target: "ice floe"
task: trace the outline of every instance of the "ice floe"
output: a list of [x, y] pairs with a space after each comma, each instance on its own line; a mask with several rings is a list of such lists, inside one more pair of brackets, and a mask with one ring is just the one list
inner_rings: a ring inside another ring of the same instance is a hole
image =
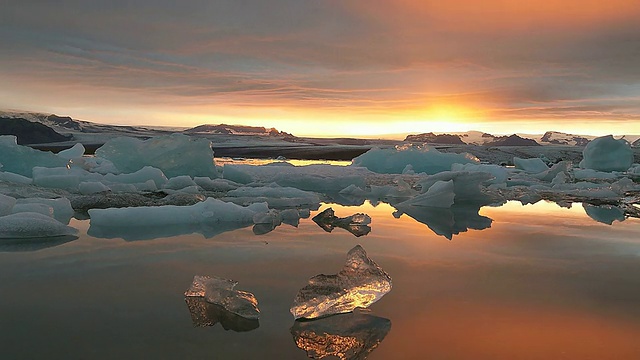
[[235, 289], [238, 282], [213, 276], [201, 276], [195, 275], [190, 288], [184, 293], [185, 297], [202, 297], [206, 302], [218, 305], [225, 309], [226, 311], [247, 319], [257, 320], [260, 316], [257, 299], [252, 293]]

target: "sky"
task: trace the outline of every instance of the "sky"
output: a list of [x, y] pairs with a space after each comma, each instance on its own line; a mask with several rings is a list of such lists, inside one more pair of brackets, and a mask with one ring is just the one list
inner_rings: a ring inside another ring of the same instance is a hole
[[589, 135], [640, 134], [640, 5], [637, 0], [483, 0], [194, 0], [172, 1], [0, 0], [0, 108], [51, 113], [95, 122], [126, 125], [188, 126], [225, 123], [273, 127], [298, 135], [333, 136], [379, 136], [383, 134], [479, 130], [495, 134], [540, 133], [550, 130]]

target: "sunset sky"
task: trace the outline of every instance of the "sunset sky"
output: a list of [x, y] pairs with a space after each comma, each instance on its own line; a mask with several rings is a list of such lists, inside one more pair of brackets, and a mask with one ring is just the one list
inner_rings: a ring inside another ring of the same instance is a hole
[[537, 133], [552, 130], [591, 135], [618, 134], [640, 134], [640, 3], [636, 0], [519, 0], [359, 0], [202, 0], [172, 1], [0, 0], [0, 108], [54, 113], [102, 123], [183, 126], [223, 123], [269, 126], [298, 135], [335, 136], [373, 136], [381, 134], [478, 130], [496, 134]]

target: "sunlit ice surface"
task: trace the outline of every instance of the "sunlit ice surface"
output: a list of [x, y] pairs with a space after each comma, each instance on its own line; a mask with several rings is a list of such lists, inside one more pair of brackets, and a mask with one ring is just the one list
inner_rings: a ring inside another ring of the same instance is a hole
[[[429, 227], [405, 215], [395, 219], [392, 206], [368, 204], [352, 207], [324, 204], [296, 227], [283, 225], [264, 235], [255, 236], [250, 227], [222, 233], [209, 239], [198, 233], [136, 242], [87, 236], [88, 220], [73, 220], [70, 225], [80, 230], [78, 239], [31, 251], [13, 247], [0, 251], [0, 341], [4, 358], [220, 358], [307, 359], [307, 352], [351, 354], [355, 351], [370, 351], [368, 359], [558, 359], [634, 359], [640, 357], [640, 277], [640, 220], [630, 219], [608, 225], [591, 220], [578, 203], [569, 209], [545, 202], [524, 206], [512, 202], [500, 207], [483, 207], [479, 214], [492, 219], [490, 228], [462, 232], [449, 240], [432, 232]], [[369, 308], [376, 321], [355, 321], [365, 327], [354, 329], [354, 321], [337, 318], [324, 323], [309, 323], [304, 329], [324, 329], [329, 337], [353, 339], [353, 345], [332, 351], [308, 340], [328, 336], [306, 336], [304, 342], [289, 310], [296, 292], [317, 274], [333, 274], [344, 266], [345, 254], [358, 243], [393, 278], [393, 289]], [[259, 299], [261, 315], [260, 323], [240, 332], [218, 326], [195, 327], [183, 294], [197, 273], [234, 279]], [[312, 221], [311, 217], [331, 206], [339, 218], [362, 212], [372, 217], [370, 234], [357, 238], [339, 227], [328, 234]]]

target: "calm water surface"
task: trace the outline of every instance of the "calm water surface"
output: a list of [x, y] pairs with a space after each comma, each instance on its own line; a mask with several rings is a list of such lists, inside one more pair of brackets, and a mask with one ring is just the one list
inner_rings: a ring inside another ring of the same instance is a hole
[[[363, 211], [373, 217], [370, 234], [357, 238], [341, 228], [327, 234], [310, 219], [303, 219], [297, 229], [284, 224], [268, 234], [256, 236], [250, 228], [229, 231], [211, 238], [195, 234], [140, 241], [95, 238], [87, 235], [88, 221], [72, 220], [72, 226], [80, 229], [79, 239], [33, 251], [14, 246], [0, 249], [0, 348], [4, 359], [307, 359], [307, 353], [296, 345], [291, 327], [295, 324], [288, 310], [296, 293], [312, 275], [337, 273], [342, 267], [348, 250], [360, 243], [372, 258], [393, 277], [393, 290], [373, 306], [360, 322], [348, 317], [333, 319], [319, 326], [344, 335], [355, 322], [358, 334], [365, 334], [375, 346], [368, 359], [640, 359], [640, 221], [632, 219], [607, 225], [589, 219], [579, 204], [567, 210], [550, 203], [522, 206], [514, 202], [498, 208], [485, 207], [479, 213], [494, 220], [489, 229], [465, 231], [450, 241], [405, 215], [397, 219], [392, 216], [394, 209], [384, 203], [376, 207], [367, 204], [355, 208], [325, 203], [319, 211], [331, 206], [339, 217]], [[237, 288], [255, 293], [262, 313], [258, 327], [231, 318], [213, 326], [196, 327], [183, 295], [195, 274], [225, 277], [240, 281]], [[305, 323], [294, 326], [294, 333], [302, 327], [318, 325]], [[322, 351], [322, 343], [306, 344]]]

